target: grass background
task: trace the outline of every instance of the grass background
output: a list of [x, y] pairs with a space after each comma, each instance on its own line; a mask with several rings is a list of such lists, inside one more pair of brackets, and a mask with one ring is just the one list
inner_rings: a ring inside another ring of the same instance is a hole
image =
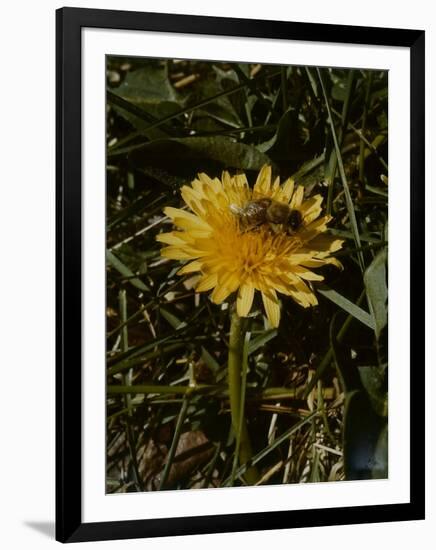
[[[164, 206], [181, 204], [179, 189], [202, 171], [218, 177], [223, 169], [246, 172], [251, 184], [263, 163], [270, 163], [282, 179], [291, 176], [306, 188], [306, 193], [322, 193], [327, 211], [334, 216], [330, 231], [347, 241], [339, 255], [345, 270], [324, 267], [325, 285], [317, 287], [320, 306], [307, 310], [284, 298], [280, 329], [268, 331], [260, 314], [252, 320], [246, 347], [247, 382], [245, 412], [262, 483], [282, 483], [387, 477], [387, 201], [388, 197], [387, 142], [388, 133], [387, 72], [217, 63], [195, 61], [108, 57], [107, 70], [107, 492], [118, 492], [200, 487], [218, 487], [243, 483], [240, 476], [231, 476], [236, 441], [231, 431], [226, 379], [229, 320], [228, 310], [210, 303], [207, 296], [193, 293], [193, 277], [176, 277], [177, 264], [160, 258], [156, 234], [171, 227], [162, 212]], [[198, 389], [186, 392], [192, 382]]]

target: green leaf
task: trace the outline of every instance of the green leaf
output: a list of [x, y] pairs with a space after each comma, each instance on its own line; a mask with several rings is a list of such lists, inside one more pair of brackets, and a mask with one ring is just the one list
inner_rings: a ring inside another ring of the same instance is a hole
[[258, 150], [255, 146], [236, 142], [230, 138], [222, 136], [212, 137], [192, 137], [168, 139], [159, 139], [141, 146], [132, 155], [138, 165], [161, 163], [168, 164], [170, 158], [172, 162], [202, 161], [208, 159], [219, 163], [225, 167], [230, 167], [248, 170], [258, 170], [265, 164], [270, 162], [269, 158]]
[[313, 447], [312, 470], [311, 468], [310, 478], [310, 482], [312, 483], [316, 483], [322, 481], [320, 473], [320, 457], [319, 453], [316, 448]]
[[256, 351], [265, 344], [276, 336], [278, 332], [277, 329], [271, 329], [264, 332], [260, 335], [253, 339], [250, 343], [248, 349], [248, 355], [250, 355]]
[[[148, 126], [155, 121], [169, 116], [177, 112], [184, 103], [183, 97], [173, 87], [168, 79], [166, 66], [150, 66], [145, 67], [128, 73], [120, 86], [111, 90], [111, 94], [119, 97], [125, 103], [111, 101], [112, 105], [116, 111], [133, 125], [137, 129], [151, 140], [168, 135], [167, 128], [163, 127], [146, 130]], [[134, 108], [130, 108], [129, 104], [141, 110], [143, 115], [138, 116]]]
[[282, 115], [278, 124], [276, 133], [274, 134], [272, 138], [258, 145], [260, 151], [265, 153], [272, 150], [282, 153], [284, 155], [289, 154], [293, 154], [293, 150], [295, 145], [299, 144], [297, 127], [298, 129], [298, 114], [294, 109], [290, 108]]
[[358, 369], [361, 381], [363, 386], [367, 392], [374, 410], [381, 416], [387, 417], [388, 413], [388, 402], [386, 378], [385, 373], [385, 369], [374, 366], [359, 366]]
[[[142, 134], [149, 139], [157, 139], [173, 135], [177, 135], [177, 132], [170, 130], [164, 125], [154, 128], [149, 128], [149, 126], [158, 120], [172, 115], [179, 111], [179, 105], [175, 103], [163, 102], [157, 105], [151, 105], [143, 104], [136, 109], [129, 107], [129, 102], [126, 101], [123, 105], [119, 104], [112, 104], [115, 110]], [[141, 108], [141, 113], [137, 110]]]
[[362, 391], [354, 391], [347, 394], [344, 415], [344, 464], [346, 480], [370, 479], [376, 477], [380, 478], [385, 477], [383, 466], [384, 462], [383, 457], [387, 455], [381, 443], [382, 432], [386, 429], [386, 421], [377, 415], [373, 409], [366, 393]]
[[157, 104], [163, 101], [168, 101], [181, 102], [182, 98], [169, 82], [166, 65], [156, 66], [148, 65], [148, 66], [128, 73], [120, 86], [112, 91], [118, 95], [131, 100], [137, 104], [147, 103], [148, 104]]
[[150, 291], [149, 287], [144, 284], [139, 278], [135, 277], [133, 272], [117, 257], [111, 251], [107, 250], [106, 255], [107, 263], [117, 270], [117, 271], [127, 279], [130, 284], [142, 291]]
[[382, 330], [387, 324], [388, 317], [387, 302], [388, 297], [387, 280], [387, 271], [386, 267], [387, 257], [387, 250], [386, 248], [378, 253], [370, 265], [366, 270], [364, 274], [364, 279], [369, 306], [374, 322], [374, 331], [378, 339]]
[[[225, 124], [236, 127], [241, 126], [242, 122], [238, 113], [243, 109], [243, 100], [245, 93], [243, 89], [234, 94], [220, 97], [214, 102], [206, 105], [195, 113], [193, 121], [195, 123], [197, 117], [206, 114]], [[239, 84], [239, 80], [234, 71], [223, 71], [214, 65], [214, 70], [216, 74], [216, 78], [211, 78], [203, 79], [197, 94], [194, 98], [194, 102], [200, 100], [204, 100], [230, 89]]]
[[347, 96], [346, 83], [343, 79], [341, 81], [334, 85], [331, 90], [331, 95], [333, 99], [342, 102], [344, 102]]
[[384, 427], [381, 431], [377, 443], [374, 455], [374, 463], [372, 471], [372, 477], [375, 479], [388, 479], [388, 423], [386, 423]]
[[186, 327], [186, 322], [180, 320], [177, 316], [165, 309], [161, 307], [159, 308], [160, 312], [162, 315], [174, 329], [179, 330], [182, 328]]
[[201, 357], [202, 359], [205, 363], [215, 374], [220, 370], [220, 366], [219, 364], [214, 357], [210, 354], [206, 348], [202, 346], [201, 351], [202, 349]]
[[342, 309], [348, 313], [365, 325], [371, 329], [374, 330], [375, 327], [373, 319], [371, 315], [355, 304], [334, 290], [325, 286], [322, 288], [318, 288], [318, 292], [325, 297], [337, 305]]

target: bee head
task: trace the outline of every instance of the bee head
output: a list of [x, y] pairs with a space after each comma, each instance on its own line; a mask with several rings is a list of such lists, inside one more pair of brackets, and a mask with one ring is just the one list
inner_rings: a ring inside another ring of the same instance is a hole
[[289, 216], [288, 221], [288, 225], [292, 231], [296, 231], [301, 225], [303, 220], [301, 212], [298, 210], [291, 210]]

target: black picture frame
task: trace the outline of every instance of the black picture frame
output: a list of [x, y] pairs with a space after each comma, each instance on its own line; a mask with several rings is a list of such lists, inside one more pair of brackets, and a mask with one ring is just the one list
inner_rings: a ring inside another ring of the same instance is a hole
[[[70, 8], [61, 8], [56, 12], [56, 72], [57, 148], [56, 152], [57, 202], [57, 293], [56, 466], [56, 540], [70, 542], [242, 531], [347, 524], [369, 523], [424, 519], [424, 396], [421, 389], [424, 385], [424, 95], [424, 67], [425, 31], [413, 30], [270, 21]], [[222, 515], [82, 523], [81, 414], [82, 307], [81, 130], [81, 31], [84, 27], [277, 39], [393, 46], [409, 48], [411, 68], [410, 83], [410, 114], [411, 270], [410, 396], [411, 400], [410, 436], [410, 503]]]

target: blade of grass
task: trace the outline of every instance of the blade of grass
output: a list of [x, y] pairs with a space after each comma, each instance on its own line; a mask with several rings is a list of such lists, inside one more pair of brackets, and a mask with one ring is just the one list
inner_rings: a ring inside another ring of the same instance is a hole
[[[330, 234], [347, 239], [353, 240], [354, 238], [352, 233], [348, 231], [331, 228], [329, 231]], [[379, 239], [381, 238], [364, 234], [360, 236], [361, 241], [376, 244], [381, 245], [386, 242]]]
[[187, 325], [186, 321], [182, 321], [175, 315], [169, 311], [162, 307], [160, 307], [159, 310], [161, 314], [174, 329], [178, 331], [187, 326]]
[[[363, 137], [366, 129], [366, 125], [369, 105], [373, 76], [373, 71], [369, 71], [366, 91], [363, 111], [362, 118], [361, 135], [363, 139]], [[365, 159], [364, 155], [365, 143], [362, 138], [360, 143], [359, 160], [359, 178], [361, 182], [365, 183], [364, 178], [364, 163]]]
[[282, 470], [284, 465], [284, 461], [280, 460], [280, 461], [267, 471], [256, 484], [256, 486], [259, 486], [265, 484], [276, 474]]
[[166, 355], [171, 354], [181, 349], [186, 349], [186, 343], [182, 342], [175, 344], [171, 344], [163, 348], [153, 351], [142, 356], [140, 358], [128, 361], [124, 361], [121, 363], [111, 367], [107, 371], [109, 376], [114, 376], [114, 375], [139, 365], [144, 365], [146, 362], [159, 357], [163, 357]]
[[[129, 358], [136, 357], [141, 354], [148, 351], [153, 348], [172, 339], [175, 339], [175, 344], [183, 336], [185, 336], [187, 331], [193, 327], [192, 322], [206, 309], [206, 305], [196, 308], [196, 309], [193, 315], [186, 319], [186, 326], [161, 338], [156, 338], [145, 344], [130, 349], [126, 352], [122, 352], [113, 357], [109, 356], [107, 359], [107, 364], [112, 365], [120, 363]], [[191, 338], [191, 341], [207, 338], [203, 335], [199, 335], [194, 338]]]
[[[359, 157], [359, 162], [361, 158], [363, 163], [369, 155], [372, 152], [381, 164], [386, 171], [388, 171], [388, 165], [384, 159], [381, 156], [374, 143], [378, 145], [387, 138], [387, 136], [381, 135], [376, 137], [379, 138], [372, 143], [363, 135], [362, 131], [357, 128], [350, 122], [348, 122], [348, 127], [358, 136], [361, 141], [359, 147], [360, 149], [362, 146], [362, 142], [366, 145], [369, 150], [368, 152], [363, 146], [363, 151]], [[332, 108], [332, 112], [335, 116], [340, 118], [341, 116], [336, 110]]]
[[275, 92], [274, 96], [271, 102], [271, 104], [264, 122], [265, 126], [268, 123], [272, 116], [274, 112], [277, 105], [277, 103], [281, 95], [281, 91], [279, 87]]
[[[274, 440], [274, 442], [263, 449], [252, 458], [249, 463], [247, 463], [238, 468], [235, 473], [236, 477], [242, 476], [249, 467], [257, 464], [264, 458], [283, 443], [285, 441], [294, 433], [298, 430], [303, 426], [309, 422], [317, 415], [318, 415], [318, 411], [315, 411], [303, 419], [298, 422], [291, 428], [285, 432], [280, 436]], [[230, 475], [221, 485], [222, 487], [229, 486], [231, 479]]]
[[[143, 304], [140, 304], [139, 310], [134, 313], [116, 327], [107, 333], [107, 338], [109, 338], [115, 334], [117, 334], [123, 327], [141, 316], [148, 306], [144, 306]], [[150, 305], [154, 302], [151, 302], [147, 305]]]
[[[291, 179], [298, 181], [305, 176], [317, 168], [319, 168], [325, 161], [325, 153], [322, 153], [321, 155], [311, 160], [304, 163], [295, 173], [291, 175]], [[359, 146], [355, 143], [352, 143], [345, 146], [340, 150], [343, 156], [354, 151]]]
[[159, 490], [164, 489], [166, 482], [167, 482], [172, 464], [175, 457], [178, 444], [188, 409], [189, 400], [186, 396], [183, 401], [181, 409], [178, 417], [174, 434], [172, 442], [168, 453], [163, 471], [161, 475]]
[[[128, 358], [135, 357], [152, 349], [176, 337], [176, 331], [166, 336], [160, 338], [156, 338], [150, 341], [145, 344], [136, 347], [131, 347], [128, 351], [119, 353], [115, 356], [109, 356], [107, 359], [107, 364], [112, 365], [124, 362], [124, 360]], [[111, 369], [109, 371], [112, 375]]]
[[287, 110], [288, 108], [287, 87], [287, 68], [288, 67], [285, 66], [281, 67], [281, 88], [282, 104], [282, 108], [284, 114]]
[[257, 97], [259, 102], [269, 108], [269, 103], [263, 96], [257, 85], [256, 86], [255, 78], [251, 78], [246, 75], [241, 69], [237, 63], [231, 63], [231, 66], [238, 76], [239, 80], [245, 83], [252, 93]]
[[353, 247], [351, 247], [347, 249], [343, 249], [339, 251], [335, 254], [337, 258], [348, 256], [354, 254], [359, 251], [369, 251], [374, 252], [383, 247], [387, 244], [384, 240], [380, 242], [374, 243], [370, 243], [366, 245], [364, 245], [359, 249], [357, 249]]
[[132, 204], [122, 209], [118, 214], [114, 215], [112, 219], [107, 221], [107, 230], [108, 232], [112, 229], [118, 224], [122, 221], [132, 216], [137, 212], [142, 212], [146, 208], [150, 207], [150, 197], [151, 191], [148, 191], [135, 200]]
[[268, 125], [247, 126], [245, 127], [233, 128], [216, 131], [212, 131], [196, 132], [194, 135], [197, 137], [204, 137], [211, 136], [232, 134], [239, 133], [249, 133], [260, 132], [264, 131], [267, 132], [275, 130], [278, 126], [274, 124], [270, 124]]
[[[328, 119], [335, 148], [338, 166], [344, 192], [346, 204], [356, 248], [360, 250], [361, 246], [359, 231], [353, 203], [350, 192], [345, 172], [336, 131], [334, 124], [331, 110], [321, 70], [317, 68], [318, 77], [319, 77], [327, 110], [328, 114]], [[362, 250], [356, 254], [358, 254], [358, 260], [361, 269], [363, 273], [365, 269], [365, 264]]]
[[[107, 395], [127, 394], [128, 393], [138, 395], [183, 395], [188, 394], [192, 395], [205, 394], [219, 398], [228, 398], [228, 390], [225, 386], [219, 385], [211, 385], [203, 384], [194, 386], [168, 385], [157, 385], [151, 384], [147, 385], [139, 384], [135, 384], [130, 386], [118, 385], [107, 385]], [[301, 390], [297, 388], [267, 388], [260, 390], [257, 387], [253, 388], [247, 385], [247, 390], [251, 394], [246, 398], [255, 401], [264, 401], [280, 399], [284, 400], [288, 399], [295, 400], [303, 399]], [[323, 392], [324, 399], [333, 399], [334, 393], [333, 388], [325, 388]]]
[[[326, 369], [331, 363], [333, 359], [334, 355], [332, 346], [329, 346], [328, 350], [321, 361], [316, 369], [314, 374], [307, 386], [304, 392], [303, 399], [307, 399], [308, 396]], [[341, 328], [338, 333], [337, 339], [340, 343], [346, 334], [348, 330], [350, 325], [354, 318], [352, 315], [348, 315]], [[361, 304], [366, 295], [365, 289], [360, 295], [356, 303], [357, 307]]]
[[107, 250], [106, 255], [107, 262], [113, 267], [122, 275], [128, 279], [130, 284], [142, 291], [148, 292], [150, 290], [148, 286], [142, 281], [116, 256], [109, 250]]
[[[128, 351], [129, 346], [128, 343], [128, 328], [126, 324], [127, 314], [127, 306], [126, 293], [125, 289], [121, 289], [119, 293], [119, 301], [120, 315], [123, 325], [121, 331], [121, 351]], [[132, 369], [128, 369], [127, 373], [123, 374], [123, 384], [131, 387], [132, 381]], [[129, 393], [125, 397], [126, 404], [128, 411], [128, 415], [132, 417], [131, 401], [131, 397]]]
[[206, 348], [202, 346], [201, 350], [201, 358], [204, 362], [211, 370], [215, 374], [219, 372], [220, 368], [220, 366], [216, 359], [209, 352]]
[[[159, 119], [150, 114], [133, 103], [112, 92], [107, 89], [107, 102], [112, 105], [120, 108], [151, 125], [159, 122]], [[161, 129], [170, 136], [181, 136], [181, 131], [175, 131], [167, 126]], [[159, 125], [163, 127], [163, 124]], [[138, 132], [141, 134], [143, 132]]]
[[319, 96], [318, 91], [316, 80], [311, 71], [311, 68], [306, 66], [305, 69], [306, 75], [308, 79], [311, 86], [312, 91], [314, 95], [314, 97], [318, 99]]
[[221, 451], [221, 442], [219, 442], [216, 446], [214, 454], [208, 466], [203, 480], [201, 484], [201, 488], [207, 488], [209, 485], [217, 462]]
[[[171, 394], [181, 394], [183, 395], [194, 391], [192, 387], [188, 386], [175, 386], [134, 384], [130, 386], [118, 385], [107, 385], [107, 392], [109, 395], [126, 394], [128, 393], [133, 394], [146, 394], [155, 395], [164, 394], [162, 395]], [[197, 386], [196, 389], [200, 390], [202, 386]]]
[[[136, 454], [136, 447], [132, 423], [133, 410], [132, 407], [130, 394], [124, 394], [124, 402], [127, 409], [127, 414], [125, 419], [126, 435], [130, 456], [135, 484], [138, 491], [143, 491], [143, 486], [139, 471]], [[119, 302], [120, 316], [123, 323], [125, 323], [127, 316], [127, 306], [126, 293], [125, 289], [121, 289], [119, 295]], [[121, 347], [122, 351], [128, 351], [128, 329], [126, 324], [121, 330]], [[123, 377], [123, 383], [128, 386], [130, 386], [132, 382], [132, 370], [130, 369]]]
[[372, 330], [374, 330], [375, 326], [373, 318], [370, 314], [362, 309], [339, 293], [325, 285], [322, 287], [318, 287], [318, 292], [325, 297], [337, 305], [346, 312], [353, 316], [353, 317]]
[[111, 247], [111, 251], [115, 250], [128, 243], [147, 232], [151, 229], [164, 222], [169, 218], [164, 216], [156, 220], [152, 223], [147, 225], [121, 241], [117, 243]]
[[317, 409], [321, 416], [324, 426], [325, 431], [327, 435], [331, 442], [335, 443], [335, 439], [330, 429], [328, 419], [323, 392], [322, 380], [321, 382], [320, 378], [317, 383]]
[[[341, 119], [341, 125], [338, 134], [338, 141], [340, 148], [342, 145], [343, 137], [348, 124], [351, 101], [355, 86], [354, 70], [350, 70], [348, 74], [345, 99], [343, 105]], [[330, 155], [328, 167], [326, 174], [326, 179], [329, 183], [327, 202], [327, 213], [331, 214], [332, 209], [334, 182], [338, 160], [337, 153], [334, 148]]]
[[249, 345], [248, 351], [248, 355], [250, 355], [256, 351], [265, 344], [276, 336], [278, 332], [277, 329], [272, 329], [264, 332], [259, 336], [254, 339]]

